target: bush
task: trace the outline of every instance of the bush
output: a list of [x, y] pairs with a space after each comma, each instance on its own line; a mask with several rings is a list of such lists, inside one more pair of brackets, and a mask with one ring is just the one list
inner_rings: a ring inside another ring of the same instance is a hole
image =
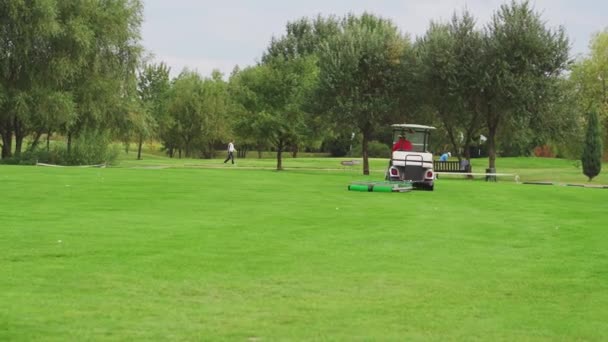
[[597, 113], [595, 112], [591, 112], [588, 117], [588, 126], [585, 138], [585, 143], [581, 159], [583, 169], [583, 173], [587, 176], [590, 181], [600, 173], [602, 165], [602, 156], [603, 152], [602, 141], [602, 134]]
[[108, 135], [100, 132], [86, 132], [74, 140], [69, 156], [67, 153], [67, 146], [65, 152], [65, 157], [66, 165], [90, 165], [107, 163], [110, 164], [114, 163], [120, 153], [118, 146], [111, 146], [111, 142]]
[[551, 146], [545, 144], [545, 145], [535, 147], [533, 151], [535, 157], [542, 157], [551, 158], [555, 157], [556, 153], [554, 151], [555, 149]]
[[28, 151], [20, 154], [20, 155], [7, 158], [0, 160], [0, 164], [13, 165], [35, 165], [37, 160], [37, 158], [36, 151], [32, 152]]
[[35, 165], [37, 162], [58, 165], [82, 165], [111, 164], [115, 163], [120, 153], [119, 146], [112, 145], [108, 135], [103, 133], [96, 132], [83, 134], [78, 138], [73, 141], [72, 148], [68, 155], [67, 143], [56, 143], [48, 152], [45, 148], [40, 148], [33, 151], [24, 152], [17, 156], [1, 160], [1, 164], [26, 165]]
[[[391, 152], [391, 148], [387, 145], [383, 143], [376, 141], [370, 141], [368, 144], [368, 156], [374, 158], [390, 158]], [[353, 149], [353, 154], [360, 157], [362, 156], [362, 148], [360, 145]]]
[[350, 149], [352, 141], [349, 136], [345, 135], [341, 135], [333, 138], [327, 138], [323, 143], [322, 150], [329, 152], [332, 157], [343, 157], [347, 155]]

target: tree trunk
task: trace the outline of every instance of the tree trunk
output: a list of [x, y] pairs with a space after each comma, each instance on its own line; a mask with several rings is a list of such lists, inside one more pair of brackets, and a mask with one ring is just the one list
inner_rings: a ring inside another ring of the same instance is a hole
[[2, 155], [1, 153], [2, 158], [10, 158], [12, 155], [12, 131], [9, 129], [4, 129], [2, 133]]
[[7, 120], [3, 122], [5, 123], [0, 122], [0, 135], [2, 139], [2, 147], [1, 158], [10, 158], [12, 155], [12, 131], [11, 120]]
[[277, 151], [277, 171], [279, 171], [283, 170], [282, 163], [282, 152], [283, 148], [282, 144], [279, 144]]
[[21, 122], [17, 119], [15, 119], [14, 124], [15, 144], [15, 155], [18, 156], [21, 154], [23, 142], [25, 135], [25, 134], [22, 128]]
[[40, 130], [41, 131], [36, 131], [34, 134], [34, 138], [28, 149], [31, 152], [33, 152], [36, 148], [38, 145], [43, 132]]
[[47, 132], [46, 143], [46, 149], [48, 153], [50, 150], [50, 140], [51, 134], [52, 134], [50, 130]]
[[499, 122], [500, 117], [494, 110], [492, 105], [488, 105], [486, 109], [486, 123], [488, 128], [488, 132], [487, 143], [488, 148], [489, 168], [494, 172], [496, 172], [496, 167], [495, 163], [496, 157], [496, 139], [497, 129]]
[[368, 149], [368, 145], [370, 134], [371, 136], [370, 131], [366, 130], [363, 132], [362, 147], [363, 167], [363, 175], [368, 175], [370, 174], [369, 170]]
[[496, 147], [495, 143], [496, 131], [496, 125], [489, 125], [488, 137], [487, 142], [488, 149], [489, 167], [490, 168], [495, 170], [496, 166], [495, 162], [496, 158]]
[[24, 136], [21, 134], [17, 134], [16, 132], [15, 137], [15, 155], [18, 156], [21, 154]]
[[464, 159], [469, 160], [470, 162], [471, 156], [470, 151], [471, 145], [470, 143], [466, 143], [463, 148], [464, 149], [463, 154]]
[[292, 156], [293, 158], [297, 158], [298, 150], [299, 150], [298, 145], [295, 145], [292, 152]]
[[448, 120], [443, 118], [446, 116], [445, 112], [440, 112], [440, 117], [443, 124], [448, 134], [448, 138], [452, 146], [453, 152], [454, 155], [458, 157], [459, 161], [461, 157], [459, 151], [459, 146], [456, 140], [454, 133], [454, 126], [450, 124]]
[[141, 154], [143, 142], [143, 136], [141, 135], [139, 136], [138, 147], [137, 160], [141, 160]]
[[68, 157], [71, 153], [72, 139], [72, 133], [70, 132], [68, 132], [67, 139], [67, 151]]
[[[192, 140], [192, 138], [191, 138], [186, 135], [185, 134], [182, 138], [184, 143], [184, 157], [186, 158], [190, 157], [190, 144]], [[181, 151], [181, 147], [180, 150], [180, 160], [182, 155]]]

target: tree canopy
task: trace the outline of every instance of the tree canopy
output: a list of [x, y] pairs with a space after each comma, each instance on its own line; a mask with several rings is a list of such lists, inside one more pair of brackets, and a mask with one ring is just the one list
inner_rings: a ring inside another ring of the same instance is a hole
[[406, 74], [403, 62], [412, 51], [408, 38], [401, 35], [395, 25], [389, 20], [366, 13], [358, 17], [350, 14], [341, 21], [339, 33], [333, 36], [324, 44], [320, 53], [320, 61], [319, 86], [317, 92], [320, 101], [325, 107], [325, 113], [335, 124], [352, 126], [362, 134], [363, 174], [369, 174], [368, 145], [372, 135], [379, 125], [388, 125], [398, 115], [401, 84], [405, 81], [402, 76]]
[[[287, 23], [283, 34], [271, 39], [257, 64], [243, 68], [237, 66], [227, 80], [218, 70], [207, 76], [187, 69], [172, 79], [166, 63], [145, 63], [140, 40], [143, 6], [140, 0], [59, 1], [55, 0], [0, 1], [0, 134], [3, 160], [26, 151], [34, 153], [45, 135], [48, 148], [51, 135], [65, 140], [68, 155], [73, 141], [78, 142], [120, 140], [127, 145], [137, 142], [139, 159], [144, 141], [158, 140], [170, 156], [211, 158], [231, 138], [236, 138], [238, 145], [277, 152], [277, 170], [283, 169], [283, 152], [316, 151], [334, 143], [345, 145], [336, 150], [346, 151], [349, 144], [361, 144], [363, 174], [369, 174], [369, 145], [388, 145], [390, 124], [403, 122], [437, 125], [445, 148], [453, 149], [460, 157], [469, 158], [469, 148], [482, 134], [488, 137], [489, 168], [496, 168], [496, 155], [528, 155], [536, 145], [555, 144], [563, 156], [579, 156], [583, 150], [585, 112], [597, 112], [604, 136], [608, 131], [608, 30], [592, 36], [589, 55], [570, 63], [569, 42], [562, 27], [550, 28], [529, 1], [511, 1], [500, 6], [486, 25], [480, 25], [468, 11], [454, 14], [450, 21], [432, 21], [425, 34], [414, 42], [391, 20], [366, 12], [360, 15], [304, 17]], [[573, 146], [563, 146], [566, 138]]]

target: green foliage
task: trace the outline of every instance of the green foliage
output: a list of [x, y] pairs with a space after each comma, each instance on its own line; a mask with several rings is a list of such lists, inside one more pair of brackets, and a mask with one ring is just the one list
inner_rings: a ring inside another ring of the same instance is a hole
[[[368, 143], [368, 149], [367, 153], [370, 158], [390, 158], [391, 152], [391, 148], [387, 144], [377, 141], [373, 140]], [[353, 149], [353, 155], [355, 156], [362, 157], [363, 153], [361, 144], [357, 144]]]
[[342, 157], [347, 155], [350, 151], [351, 146], [355, 143], [350, 134], [340, 134], [339, 136], [326, 138], [323, 143], [323, 150], [329, 152], [332, 157]]
[[187, 157], [201, 154], [209, 158], [213, 156], [215, 144], [228, 136], [228, 125], [227, 118], [229, 107], [228, 88], [226, 82], [219, 77], [211, 78], [202, 78], [198, 73], [185, 70], [173, 82], [169, 95], [168, 106], [167, 108], [170, 118], [163, 121], [164, 137], [163, 142], [166, 148], [183, 150]]
[[[482, 93], [482, 85], [480, 81], [483, 77], [482, 71], [479, 67], [483, 57], [482, 49], [483, 39], [481, 32], [475, 28], [475, 19], [466, 11], [460, 16], [454, 14], [451, 21], [445, 24], [437, 23], [431, 23], [430, 27], [422, 38], [418, 39], [415, 46], [417, 55], [416, 92], [419, 104], [425, 106], [432, 116], [436, 117], [440, 128], [437, 137], [453, 146], [449, 149], [456, 151], [462, 150], [467, 151], [472, 142], [474, 137], [479, 135], [482, 128], [481, 114], [478, 108], [479, 100]], [[424, 122], [430, 122], [427, 117]]]
[[262, 58], [263, 63], [267, 63], [276, 58], [292, 59], [314, 55], [318, 53], [322, 45], [329, 39], [340, 32], [339, 22], [335, 17], [331, 16], [326, 18], [319, 15], [315, 19], [310, 19], [305, 17], [295, 21], [286, 23], [286, 34], [279, 38], [273, 38], [267, 50]]
[[73, 145], [69, 154], [66, 153], [66, 163], [69, 165], [90, 165], [106, 163], [111, 164], [115, 161], [118, 155], [119, 151], [117, 146], [113, 145], [109, 134], [97, 131], [88, 131], [79, 136], [73, 143]]
[[597, 111], [600, 118], [608, 116], [608, 29], [605, 29], [592, 37], [590, 44], [590, 51], [589, 55], [577, 61], [572, 69], [571, 78], [573, 82], [576, 86], [579, 104], [584, 111]]
[[136, 130], [139, 134], [139, 148], [138, 155], [141, 151], [141, 142], [146, 139], [156, 137], [160, 139], [166, 146], [171, 144], [166, 142], [171, 139], [169, 138], [171, 121], [167, 110], [169, 93], [171, 85], [169, 77], [170, 69], [165, 63], [155, 64], [151, 64], [145, 63], [138, 72], [138, 80], [137, 89], [138, 99], [141, 104], [141, 110], [136, 118]]
[[520, 128], [534, 125], [534, 121], [539, 121], [541, 113], [549, 113], [551, 103], [562, 94], [555, 92], [555, 84], [568, 63], [568, 43], [563, 26], [555, 30], [549, 29], [539, 13], [534, 11], [527, 0], [520, 3], [513, 1], [502, 5], [496, 12], [487, 28], [482, 51], [483, 59], [479, 66], [484, 76], [480, 81], [483, 88], [482, 100], [479, 107], [483, 112], [487, 129], [489, 160], [489, 167], [495, 168], [496, 148], [496, 139], [499, 129], [515, 131]]
[[0, 98], [0, 133], [3, 139], [2, 158], [10, 157], [12, 150], [12, 141], [14, 136], [16, 154], [21, 153], [23, 140], [29, 135], [33, 136], [31, 150], [35, 149], [41, 134], [59, 131], [73, 136], [87, 129], [111, 130], [125, 125], [125, 106], [129, 103], [134, 87], [134, 72], [141, 50], [139, 43], [139, 29], [142, 19], [142, 5], [139, 0], [81, 1], [32, 0], [28, 1], [0, 1]]
[[277, 150], [277, 171], [282, 169], [282, 153], [290, 148], [296, 148], [306, 140], [316, 135], [312, 124], [312, 115], [305, 110], [305, 104], [309, 101], [316, 86], [318, 71], [315, 57], [311, 56], [288, 59], [279, 56], [257, 66], [247, 68], [235, 75], [232, 79], [237, 85], [233, 88], [236, 100], [240, 105], [240, 114], [235, 125], [235, 130], [242, 136], [248, 137], [258, 145], [268, 144]]
[[570, 77], [571, 88], [574, 93], [574, 97], [578, 106], [577, 110], [582, 113], [586, 113], [592, 111], [598, 113], [600, 123], [603, 123], [602, 135], [605, 141], [608, 137], [608, 28], [594, 35], [590, 44], [590, 54], [578, 60], [573, 67]]
[[405, 60], [411, 52], [409, 40], [401, 35], [395, 25], [389, 20], [366, 13], [360, 16], [349, 15], [341, 21], [339, 33], [329, 38], [320, 51], [320, 64], [319, 85], [317, 92], [317, 101], [324, 106], [324, 111], [334, 125], [356, 128], [363, 134], [363, 173], [369, 175], [368, 144], [377, 126], [385, 126], [391, 123], [397, 115], [404, 85], [408, 81]]
[[581, 160], [583, 168], [583, 173], [588, 177], [590, 181], [600, 173], [602, 165], [603, 148], [602, 143], [602, 134], [597, 113], [592, 111], [588, 116], [587, 129], [585, 143]]
[[10, 158], [1, 159], [1, 164], [30, 165], [35, 165], [37, 162], [50, 164], [67, 166], [76, 165], [93, 165], [104, 164], [111, 165], [115, 163], [120, 152], [118, 146], [113, 144], [108, 133], [94, 132], [86, 132], [72, 142], [72, 146], [69, 153], [65, 142], [58, 142], [52, 145], [50, 149], [37, 148], [33, 150], [29, 150]]

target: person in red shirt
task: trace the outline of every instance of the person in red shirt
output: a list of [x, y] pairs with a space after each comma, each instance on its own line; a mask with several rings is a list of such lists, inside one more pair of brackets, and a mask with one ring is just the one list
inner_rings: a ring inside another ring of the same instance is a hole
[[412, 145], [410, 141], [405, 138], [405, 136], [401, 135], [400, 135], [398, 140], [393, 146], [392, 151], [411, 151], [412, 149]]

